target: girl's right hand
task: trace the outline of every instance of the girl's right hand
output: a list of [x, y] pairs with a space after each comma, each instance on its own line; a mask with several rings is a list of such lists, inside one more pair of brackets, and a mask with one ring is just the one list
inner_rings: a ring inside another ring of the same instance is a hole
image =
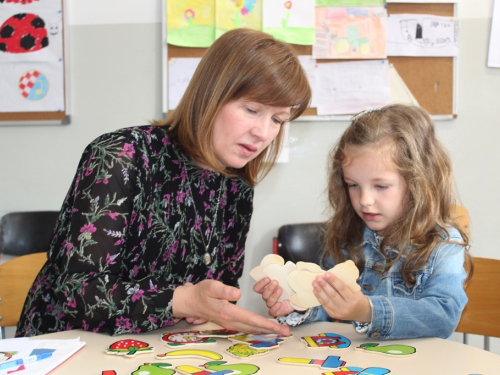
[[295, 311], [291, 305], [289, 300], [284, 300], [281, 302], [278, 301], [283, 292], [283, 290], [279, 285], [278, 281], [272, 280], [268, 277], [267, 277], [257, 282], [252, 289], [257, 293], [261, 294], [263, 299], [266, 303], [266, 305], [269, 309], [268, 314], [273, 317], [281, 316], [290, 314], [291, 312]]

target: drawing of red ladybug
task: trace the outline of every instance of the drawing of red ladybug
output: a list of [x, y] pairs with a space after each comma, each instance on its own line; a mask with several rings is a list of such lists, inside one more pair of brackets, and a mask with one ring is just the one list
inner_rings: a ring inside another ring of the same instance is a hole
[[19, 13], [11, 17], [4, 22], [0, 28], [0, 50], [9, 53], [23, 53], [37, 51], [48, 46], [49, 42], [45, 26], [45, 22], [38, 15], [30, 13]]
[[[19, 3], [24, 5], [25, 4], [29, 4], [33, 2], [34, 1], [39, 1], [37, 0], [6, 0], [6, 3]], [[0, 3], [4, 3], [5, 0], [0, 0]]]

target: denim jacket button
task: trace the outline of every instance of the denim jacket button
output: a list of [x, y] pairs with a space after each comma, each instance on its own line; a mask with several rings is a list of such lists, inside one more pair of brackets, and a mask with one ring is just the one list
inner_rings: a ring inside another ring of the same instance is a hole
[[363, 285], [362, 288], [370, 292], [372, 292], [374, 289], [374, 287], [370, 285]]
[[376, 332], [372, 334], [371, 337], [377, 339], [380, 337], [380, 333], [378, 332]]

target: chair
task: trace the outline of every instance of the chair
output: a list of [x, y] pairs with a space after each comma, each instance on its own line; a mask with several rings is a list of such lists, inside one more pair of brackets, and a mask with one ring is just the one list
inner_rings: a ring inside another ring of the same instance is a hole
[[48, 251], [54, 228], [60, 211], [33, 211], [31, 212], [15, 212], [9, 213], [3, 216], [0, 221], [0, 253], [12, 255], [24, 255], [39, 252], [46, 252]]
[[469, 300], [462, 313], [456, 332], [464, 333], [464, 343], [467, 344], [467, 334], [474, 334], [484, 336], [484, 349], [489, 351], [489, 337], [500, 337], [500, 290], [497, 284], [500, 279], [500, 260], [485, 258], [473, 257], [474, 269], [473, 277], [466, 287], [466, 293]]
[[278, 231], [278, 236], [274, 240], [274, 247], [273, 252], [283, 257], [285, 261], [291, 261], [296, 264], [298, 261], [318, 263], [323, 249], [324, 241], [324, 233], [326, 229], [326, 223], [322, 222], [310, 223], [290, 224], [281, 226]]
[[14, 258], [0, 265], [0, 339], [5, 338], [5, 327], [14, 326], [18, 323], [27, 294], [35, 278], [47, 259], [46, 253], [35, 253]]

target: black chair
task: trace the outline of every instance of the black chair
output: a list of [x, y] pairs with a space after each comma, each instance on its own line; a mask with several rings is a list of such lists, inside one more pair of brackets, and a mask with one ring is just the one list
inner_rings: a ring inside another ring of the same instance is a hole
[[19, 256], [34, 253], [47, 252], [50, 244], [57, 219], [59, 215], [59, 211], [32, 211], [30, 212], [15, 212], [9, 213], [3, 216], [0, 221], [0, 253]]
[[285, 261], [289, 261], [296, 263], [300, 261], [314, 263], [318, 263], [320, 259], [324, 245], [325, 232], [327, 223], [321, 222], [316, 223], [310, 223], [290, 224], [281, 226], [278, 231], [278, 235], [275, 239], [275, 253], [281, 256]]

